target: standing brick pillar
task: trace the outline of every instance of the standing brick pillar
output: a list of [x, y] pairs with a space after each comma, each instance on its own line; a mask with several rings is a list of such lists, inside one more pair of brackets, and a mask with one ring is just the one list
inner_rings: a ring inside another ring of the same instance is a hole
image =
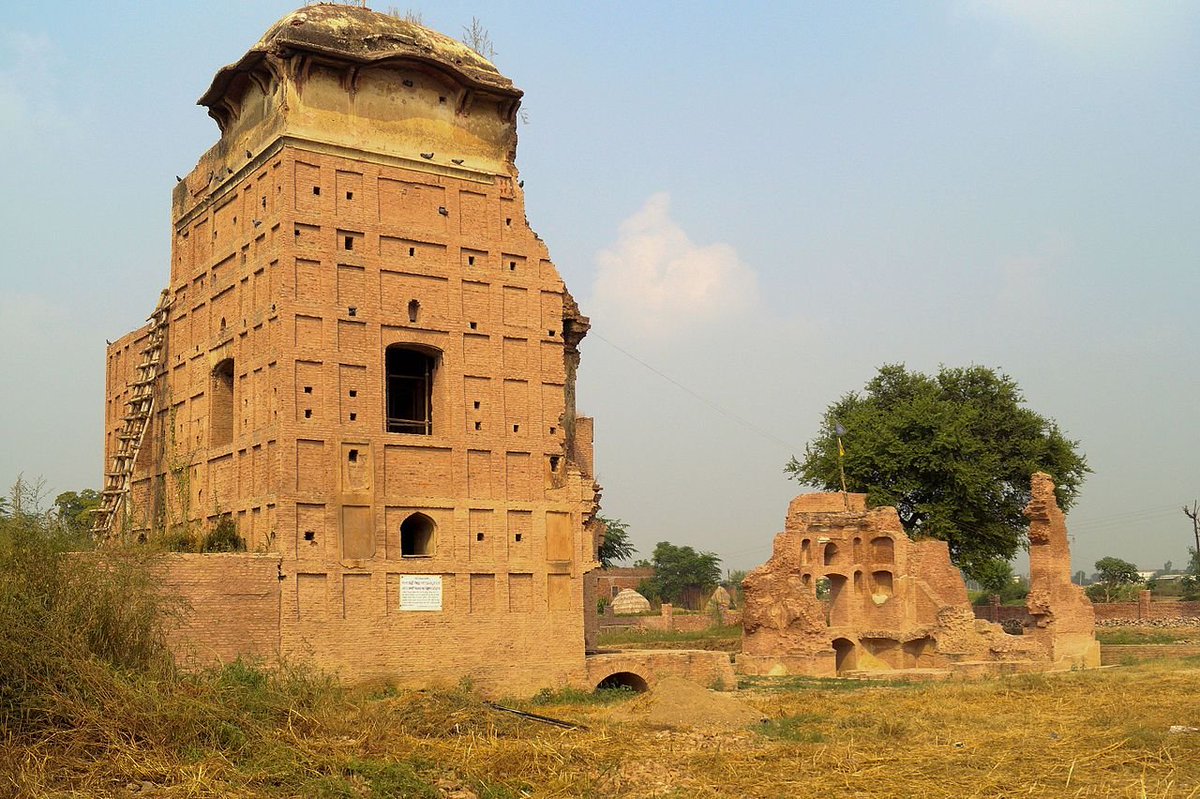
[[1001, 599], [999, 595], [995, 594], [989, 596], [991, 612], [991, 621], [996, 624], [1000, 621], [999, 617], [1000, 613]]
[[1138, 609], [1138, 620], [1149, 620], [1151, 617], [1151, 591], [1147, 590], [1143, 590], [1139, 592]]
[[673, 630], [673, 606], [669, 603], [663, 603], [661, 607], [661, 616], [663, 620], [663, 628], [665, 631], [669, 631]]

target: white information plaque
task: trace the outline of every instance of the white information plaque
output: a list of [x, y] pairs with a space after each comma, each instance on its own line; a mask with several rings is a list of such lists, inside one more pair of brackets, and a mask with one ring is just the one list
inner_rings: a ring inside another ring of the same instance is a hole
[[442, 577], [437, 575], [400, 575], [400, 610], [405, 611], [442, 611]]

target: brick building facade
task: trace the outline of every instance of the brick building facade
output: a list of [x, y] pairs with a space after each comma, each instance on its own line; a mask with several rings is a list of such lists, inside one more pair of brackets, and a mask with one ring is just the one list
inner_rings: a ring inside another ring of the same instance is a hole
[[[520, 91], [475, 51], [419, 25], [357, 7], [316, 4], [282, 18], [235, 64], [222, 68], [200, 101], [219, 125], [221, 138], [174, 188], [169, 323], [151, 419], [140, 448], [120, 525], [125, 534], [151, 538], [189, 529], [203, 532], [228, 517], [256, 555], [211, 560], [211, 568], [189, 560], [179, 579], [232, 612], [204, 629], [211, 649], [236, 652], [239, 639], [276, 636], [280, 655], [302, 655], [356, 677], [384, 676], [415, 684], [466, 676], [517, 691], [585, 679], [585, 607], [596, 607], [584, 576], [596, 566], [591, 420], [576, 415], [574, 389], [579, 343], [589, 328], [527, 218], [514, 160]], [[145, 326], [108, 347], [106, 457], [116, 454]], [[212, 569], [231, 569], [232, 581], [214, 580]], [[270, 639], [250, 648], [271, 651]]]

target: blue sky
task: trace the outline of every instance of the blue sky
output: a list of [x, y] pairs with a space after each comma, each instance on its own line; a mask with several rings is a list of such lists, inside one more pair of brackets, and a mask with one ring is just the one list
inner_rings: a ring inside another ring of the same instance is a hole
[[[491, 32], [498, 66], [527, 92], [518, 157], [530, 218], [595, 327], [583, 346], [580, 409], [596, 417], [597, 465], [607, 514], [625, 519], [643, 554], [663, 539], [718, 552], [733, 569], [765, 561], [796, 485], [783, 478], [782, 465], [814, 435], [824, 406], [893, 361], [921, 370], [975, 363], [1002, 369], [1021, 384], [1031, 407], [1058, 420], [1095, 469], [1069, 519], [1077, 569], [1112, 554], [1149, 568], [1184, 563], [1191, 529], [1179, 506], [1200, 496], [1200, 376], [1196, 312], [1200, 281], [1200, 5], [1193, 3], [956, 1], [923, 3], [799, 3], [413, 4], [427, 25], [456, 36], [475, 14]], [[218, 67], [237, 59], [292, 3], [221, 1], [148, 4], [117, 1], [104, 3], [8, 4], [0, 11], [0, 213], [8, 233], [0, 242], [0, 479], [43, 475], [53, 491], [100, 484], [104, 343], [141, 323], [167, 279], [171, 188], [217, 138], [216, 126], [195, 103]]]

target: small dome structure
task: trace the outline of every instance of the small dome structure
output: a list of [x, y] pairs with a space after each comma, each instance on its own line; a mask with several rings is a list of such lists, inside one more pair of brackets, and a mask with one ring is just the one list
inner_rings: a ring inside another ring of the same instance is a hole
[[650, 602], [639, 593], [631, 589], [622, 589], [614, 599], [612, 603], [613, 612], [617, 615], [629, 615], [646, 612], [651, 610]]
[[731, 605], [731, 598], [727, 590], [722, 586], [718, 586], [713, 592], [708, 601], [708, 606], [716, 605], [728, 609]]

